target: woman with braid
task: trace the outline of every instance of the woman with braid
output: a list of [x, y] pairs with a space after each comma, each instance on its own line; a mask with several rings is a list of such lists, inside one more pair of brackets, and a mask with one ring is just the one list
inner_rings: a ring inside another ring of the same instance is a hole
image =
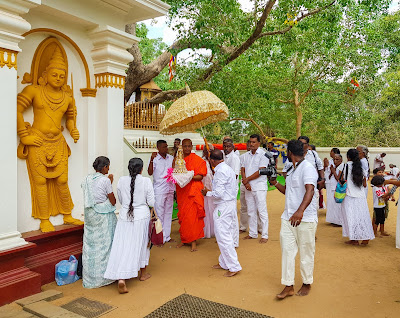
[[342, 180], [347, 177], [347, 185], [346, 196], [342, 204], [343, 221], [342, 228], [343, 236], [350, 238], [345, 244], [358, 245], [361, 240], [361, 246], [367, 246], [369, 241], [370, 240], [375, 238], [370, 218], [369, 210], [364, 190], [367, 185], [366, 179], [367, 177], [367, 171], [362, 168], [362, 164], [360, 160], [358, 151], [354, 148], [347, 151], [347, 162], [340, 176]]
[[139, 158], [132, 158], [129, 162], [128, 168], [130, 176], [120, 177], [117, 187], [118, 198], [121, 205], [118, 222], [116, 228], [112, 247], [106, 271], [104, 277], [109, 279], [118, 280], [118, 290], [120, 294], [128, 292], [125, 281], [127, 279], [138, 277], [141, 282], [148, 279], [152, 276], [146, 272], [146, 268], [149, 263], [150, 251], [149, 244], [149, 237], [150, 207], [153, 207], [155, 202], [153, 187], [151, 180], [141, 175], [143, 168], [143, 161]]

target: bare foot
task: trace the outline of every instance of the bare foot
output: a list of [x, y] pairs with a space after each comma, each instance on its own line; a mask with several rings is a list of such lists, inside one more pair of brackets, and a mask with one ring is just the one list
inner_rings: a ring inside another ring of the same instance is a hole
[[196, 241], [195, 241], [191, 243], [191, 252], [195, 252], [198, 251]]
[[121, 294], [128, 293], [128, 290], [125, 283], [125, 280], [119, 280], [118, 283], [118, 292]]
[[385, 232], [381, 232], [381, 236], [389, 236], [391, 235]]
[[260, 244], [264, 244], [268, 242], [268, 239], [262, 238], [261, 238], [259, 242]]
[[212, 268], [215, 269], [223, 269], [218, 263], [217, 265], [213, 265]]
[[303, 284], [302, 286], [296, 294], [298, 296], [305, 296], [309, 294], [311, 288], [311, 284]]
[[41, 220], [40, 226], [40, 230], [44, 233], [46, 232], [50, 232], [55, 231], [55, 229], [51, 222], [47, 219], [45, 220]]
[[182, 242], [176, 246], [176, 248], [180, 248], [184, 246], [184, 242], [183, 244]]
[[140, 281], [144, 281], [150, 278], [151, 278], [151, 274], [147, 273], [145, 273], [141, 275], [139, 279]]
[[348, 241], [346, 241], [345, 244], [352, 245], [359, 245], [359, 242], [358, 241], [350, 240]]
[[368, 245], [369, 241], [370, 240], [363, 240], [360, 245], [360, 246], [365, 247]]
[[227, 277], [232, 277], [239, 273], [241, 271], [233, 272], [228, 271], [222, 276]]
[[282, 291], [281, 293], [276, 295], [276, 298], [281, 299], [283, 299], [289, 296], [293, 296], [294, 294], [294, 290], [293, 286], [285, 286], [285, 287]]
[[156, 245], [157, 247], [162, 248], [163, 247], [165, 243], [164, 244]]
[[248, 235], [243, 238], [244, 240], [251, 239], [256, 239], [254, 238], [249, 235]]
[[246, 230], [239, 230], [240, 235], [241, 234], [246, 232]]
[[166, 243], [172, 243], [177, 242], [175, 240], [171, 238], [169, 241], [165, 242]]

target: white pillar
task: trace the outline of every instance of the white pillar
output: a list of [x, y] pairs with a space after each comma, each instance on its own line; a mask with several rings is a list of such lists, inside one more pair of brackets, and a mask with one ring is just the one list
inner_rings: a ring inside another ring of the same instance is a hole
[[5, 0], [0, 2], [0, 94], [2, 101], [0, 104], [0, 136], [2, 136], [1, 149], [1, 157], [2, 167], [0, 185], [0, 250], [4, 250], [14, 248], [22, 245], [27, 244], [17, 229], [17, 148], [18, 142], [16, 121], [17, 76], [17, 55], [21, 50], [17, 44], [24, 38], [20, 35], [31, 29], [31, 27], [29, 23], [19, 16], [19, 14], [27, 13], [30, 8], [40, 4], [40, 0]]
[[97, 156], [102, 155], [109, 157], [111, 164], [110, 173], [114, 173], [114, 179], [116, 180], [123, 175], [124, 162], [123, 151], [124, 119], [124, 90], [126, 71], [128, 64], [133, 59], [132, 55], [125, 50], [140, 39], [127, 33], [109, 26], [104, 26], [96, 29], [89, 34], [93, 42], [92, 57], [94, 68], [97, 92], [96, 99], [97, 103], [96, 116], [89, 117], [89, 121], [95, 121], [95, 123], [88, 123], [89, 127], [94, 128], [95, 133], [90, 134], [89, 138], [92, 138], [88, 143], [96, 146], [94, 152]]

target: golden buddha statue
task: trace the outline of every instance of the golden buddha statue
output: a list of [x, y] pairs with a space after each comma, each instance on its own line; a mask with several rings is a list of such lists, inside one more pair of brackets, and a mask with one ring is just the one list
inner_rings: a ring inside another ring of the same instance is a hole
[[[17, 98], [17, 132], [20, 138], [20, 144], [18, 148], [18, 157], [26, 160], [31, 188], [32, 208], [32, 217], [41, 220], [40, 226], [41, 232], [48, 232], [56, 230], [48, 218], [62, 213], [64, 224], [70, 224], [79, 225], [84, 223], [70, 215], [74, 206], [68, 185], [68, 158], [71, 152], [62, 133], [63, 129], [61, 122], [64, 115], [66, 115], [66, 126], [75, 143], [80, 137], [76, 124], [76, 107], [71, 89], [66, 84], [66, 78], [68, 70], [65, 52], [61, 46], [56, 39], [51, 47], [52, 52], [35, 58], [42, 60], [38, 63], [46, 63], [37, 70], [44, 70], [36, 83], [26, 86]], [[34, 117], [32, 126], [24, 122], [23, 113], [32, 104]]]
[[186, 173], [187, 171], [185, 162], [183, 154], [183, 149], [181, 145], [178, 146], [178, 148], [175, 163], [175, 167], [173, 171], [173, 173]]

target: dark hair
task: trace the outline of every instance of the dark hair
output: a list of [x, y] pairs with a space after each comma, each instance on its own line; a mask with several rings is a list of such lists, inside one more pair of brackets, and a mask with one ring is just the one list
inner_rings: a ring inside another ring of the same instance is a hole
[[104, 156], [98, 156], [93, 163], [93, 168], [97, 171], [95, 172], [100, 172], [103, 168], [110, 165], [110, 159]]
[[257, 134], [252, 134], [250, 137], [250, 139], [255, 138], [257, 138], [257, 141], [260, 142], [261, 142], [260, 136]]
[[175, 141], [177, 141], [181, 142], [181, 139], [179, 138], [175, 138]]
[[386, 156], [386, 153], [382, 153], [381, 156]]
[[335, 154], [340, 154], [340, 152], [339, 148], [332, 148], [331, 151]]
[[290, 152], [288, 151], [292, 152], [293, 155], [302, 157], [303, 155], [304, 157], [304, 151], [303, 144], [300, 140], [296, 140], [292, 139], [294, 140], [290, 140], [287, 145], [287, 151]]
[[384, 177], [380, 175], [378, 175], [374, 176], [371, 180], [371, 184], [375, 186], [380, 186], [384, 184], [385, 179]]
[[382, 170], [378, 168], [375, 168], [373, 171], [374, 176], [375, 175], [380, 171]]
[[352, 148], [348, 150], [347, 155], [348, 159], [352, 161], [353, 162], [352, 171], [352, 177], [353, 181], [356, 186], [361, 187], [363, 184], [364, 174], [363, 176], [363, 171], [361, 163], [357, 149], [353, 148]]
[[270, 141], [271, 142], [266, 143], [268, 144], [272, 144], [270, 145], [274, 146], [274, 143]]
[[142, 159], [138, 158], [131, 158], [128, 165], [128, 170], [131, 178], [130, 191], [131, 199], [130, 201], [128, 213], [127, 212], [128, 219], [132, 219], [134, 218], [133, 213], [133, 204], [134, 192], [136, 176], [141, 173], [141, 172], [143, 168], [143, 163]]
[[158, 148], [161, 144], [166, 144], [168, 143], [164, 140], [158, 140], [156, 144]]
[[229, 138], [228, 138], [224, 140], [223, 143], [228, 142], [233, 144], [233, 140]]
[[316, 149], [315, 145], [311, 144], [308, 146], [310, 146], [312, 150], [316, 151]]
[[305, 136], [302, 136], [298, 137], [298, 140], [302, 140], [301, 139], [306, 141], [307, 144], [309, 144], [309, 137]]
[[342, 155], [339, 153], [335, 153], [335, 155], [337, 155], [342, 159], [343, 159]]
[[210, 151], [210, 159], [216, 160], [218, 161], [223, 160], [223, 154], [221, 150], [217, 149]]

